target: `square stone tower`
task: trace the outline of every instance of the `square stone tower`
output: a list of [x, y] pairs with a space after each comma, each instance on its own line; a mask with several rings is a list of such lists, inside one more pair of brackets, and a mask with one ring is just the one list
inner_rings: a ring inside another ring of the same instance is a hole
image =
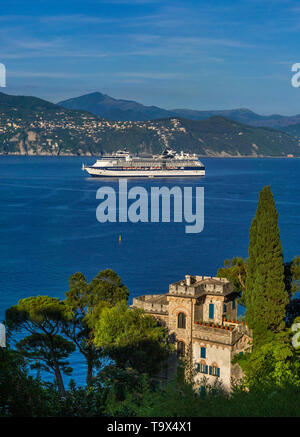
[[186, 275], [183, 280], [170, 284], [168, 293], [161, 295], [148, 295], [134, 299], [132, 307], [144, 308], [146, 312], [153, 315], [168, 327], [171, 336], [175, 338], [178, 356], [185, 354], [189, 346], [192, 351], [194, 365], [197, 371], [195, 379], [200, 385], [204, 377], [210, 384], [219, 379], [227, 391], [230, 391], [232, 382], [242, 376], [241, 370], [238, 365], [232, 365], [231, 361], [234, 355], [248, 349], [251, 345], [251, 334], [247, 326], [237, 320], [237, 295], [233, 290], [232, 284], [225, 278]]

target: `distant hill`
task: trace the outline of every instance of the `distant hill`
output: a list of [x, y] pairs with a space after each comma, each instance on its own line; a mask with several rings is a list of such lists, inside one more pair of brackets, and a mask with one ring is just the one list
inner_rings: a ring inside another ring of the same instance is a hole
[[277, 130], [271, 128], [255, 127], [243, 124], [221, 116], [215, 116], [201, 121], [180, 119], [182, 125], [193, 139], [200, 143], [200, 147], [205, 155], [218, 156], [280, 156], [291, 154], [299, 156], [300, 152], [299, 142], [295, 138]]
[[95, 92], [89, 94], [63, 101], [57, 104], [69, 109], [85, 110], [94, 114], [110, 120], [127, 121], [140, 121], [163, 118], [176, 115], [171, 112], [154, 106], [145, 106], [134, 101], [113, 98], [99, 92]]
[[290, 125], [283, 128], [282, 130], [290, 135], [294, 136], [295, 137], [300, 140], [300, 123], [298, 123], [296, 124]]
[[66, 108], [71, 109], [84, 110], [111, 120], [124, 121], [141, 121], [171, 117], [180, 117], [192, 120], [203, 120], [215, 116], [221, 116], [229, 118], [236, 121], [254, 126], [261, 126], [281, 129], [290, 125], [300, 123], [300, 115], [290, 116], [275, 115], [263, 116], [245, 108], [229, 110], [216, 110], [204, 111], [185, 109], [177, 109], [167, 110], [154, 106], [146, 106], [137, 102], [128, 100], [116, 99], [99, 92], [95, 92], [90, 94], [85, 95], [60, 102], [58, 104]]
[[227, 110], [202, 111], [183, 109], [176, 109], [171, 111], [179, 116], [194, 120], [199, 120], [208, 118], [214, 116], [220, 116], [227, 117], [231, 119], [236, 121], [254, 126], [268, 127], [275, 128], [280, 130], [285, 127], [293, 124], [300, 123], [300, 115], [290, 116], [284, 116], [276, 114], [267, 116], [260, 115], [246, 108], [241, 109]]
[[41, 112], [50, 113], [54, 112], [58, 110], [58, 108], [60, 112], [67, 112], [63, 108], [59, 109], [58, 106], [54, 104], [44, 100], [34, 97], [22, 96], [18, 96], [10, 95], [0, 92], [0, 112], [10, 115], [25, 117], [29, 116], [36, 112]]
[[269, 128], [254, 127], [234, 121], [225, 117], [217, 116], [202, 120], [192, 120], [176, 117], [163, 118], [150, 121], [111, 121], [84, 111], [67, 109], [62, 107], [34, 97], [20, 96], [9, 96], [0, 92], [0, 154], [45, 155], [98, 155], [104, 152], [110, 152], [125, 146], [133, 153], [159, 153], [167, 145], [179, 151], [194, 152], [204, 156], [286, 156], [290, 154], [300, 157], [300, 149], [298, 140], [286, 133]]

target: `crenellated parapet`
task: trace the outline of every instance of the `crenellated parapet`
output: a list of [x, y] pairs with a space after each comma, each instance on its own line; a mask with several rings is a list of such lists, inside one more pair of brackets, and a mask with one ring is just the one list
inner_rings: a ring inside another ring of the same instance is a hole
[[146, 295], [135, 298], [134, 297], [132, 307], [135, 308], [139, 308], [144, 310], [149, 313], [159, 313], [167, 315], [168, 313], [168, 303], [166, 298], [165, 295]]
[[164, 324], [168, 328], [170, 335], [175, 341], [178, 355], [184, 354], [188, 347], [192, 346], [193, 359], [198, 372], [194, 380], [199, 384], [204, 376], [212, 383], [219, 377], [226, 390], [230, 391], [232, 375], [236, 377], [242, 373], [238, 365], [232, 366], [232, 357], [251, 348], [252, 340], [252, 334], [247, 325], [243, 322], [237, 320], [237, 294], [233, 291], [233, 287], [228, 279], [208, 276], [186, 275], [184, 279], [170, 284], [168, 293], [142, 296], [133, 299], [132, 308], [141, 308]]

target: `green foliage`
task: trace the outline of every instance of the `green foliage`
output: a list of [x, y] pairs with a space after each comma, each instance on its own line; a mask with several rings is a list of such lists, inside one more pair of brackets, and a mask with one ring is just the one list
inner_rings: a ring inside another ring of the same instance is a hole
[[288, 327], [291, 327], [294, 322], [296, 318], [300, 316], [300, 298], [294, 298], [292, 299], [291, 299], [287, 307], [287, 312], [286, 323]]
[[[71, 320], [73, 313], [70, 307], [66, 306], [56, 298], [45, 296], [38, 296], [21, 299], [17, 305], [10, 308], [6, 311], [6, 321], [10, 330], [25, 330], [34, 336], [29, 339], [33, 345], [37, 338], [47, 340], [43, 347], [48, 346], [52, 355], [52, 363], [54, 367], [56, 380], [62, 396], [65, 396], [65, 390], [56, 353], [58, 350], [56, 347], [54, 339], [62, 328], [65, 320]], [[35, 342], [36, 352], [38, 353], [40, 348]], [[39, 337], [40, 333], [44, 335]]]
[[299, 359], [300, 351], [300, 316], [299, 316], [295, 318], [291, 327], [290, 330], [292, 338], [292, 343], [296, 353]]
[[278, 215], [270, 187], [264, 187], [260, 193], [256, 215], [252, 222], [250, 230], [249, 253], [249, 258], [247, 264], [246, 294], [245, 298], [246, 304], [246, 321], [253, 330], [254, 342], [265, 342], [273, 334], [283, 330], [285, 325], [284, 322], [288, 300], [288, 294], [285, 288], [283, 258], [279, 229], [277, 221]]
[[[65, 373], [70, 373], [70, 369], [62, 360], [75, 350], [74, 343], [85, 358], [87, 365], [87, 384], [91, 383], [93, 375], [93, 368], [101, 366], [102, 348], [95, 348], [93, 326], [98, 319], [103, 308], [114, 305], [120, 301], [127, 301], [129, 293], [127, 288], [116, 273], [109, 269], [101, 271], [89, 284], [83, 274], [78, 272], [71, 276], [69, 282], [69, 289], [66, 293], [66, 299], [62, 303], [59, 299], [46, 296], [40, 296], [23, 299], [17, 304], [6, 311], [6, 321], [10, 331], [17, 330], [25, 330], [32, 335], [19, 342], [18, 346], [28, 358], [43, 361], [43, 365], [37, 361], [33, 366], [45, 370], [54, 370], [57, 382], [60, 387], [61, 392], [65, 397], [65, 390], [60, 369]], [[72, 344], [59, 335], [61, 332], [71, 340]]]
[[291, 262], [288, 262], [284, 264], [284, 268], [285, 280], [286, 289], [290, 295], [290, 299], [296, 293], [300, 291], [300, 256], [295, 256]]
[[[233, 285], [234, 291], [241, 296], [238, 301], [240, 305], [245, 305], [246, 284], [247, 274], [247, 263], [242, 257], [235, 257], [232, 259], [228, 259], [224, 261], [224, 267], [218, 268], [217, 276], [227, 278]], [[298, 309], [297, 299], [293, 298], [296, 293], [300, 291], [300, 256], [295, 256], [292, 261], [284, 263], [284, 276], [285, 288], [289, 295], [290, 299], [288, 313], [290, 313], [289, 319], [292, 318], [292, 320], [299, 314], [300, 316], [300, 305], [297, 313], [295, 313], [297, 305]]]
[[203, 395], [192, 389], [189, 385], [181, 386], [172, 381], [160, 390], [153, 393], [151, 400], [144, 407], [143, 412], [143, 416], [150, 417], [255, 417], [299, 417], [300, 389], [292, 385], [283, 387], [270, 387], [266, 390], [254, 389], [248, 392], [242, 390], [233, 392], [231, 396], [225, 395], [222, 390], [214, 389]]
[[86, 307], [88, 307], [90, 302], [90, 296], [89, 296], [87, 280], [84, 275], [80, 272], [76, 272], [70, 276], [69, 281], [69, 290], [65, 293], [66, 297], [65, 303], [70, 306], [74, 310], [79, 310], [84, 316], [86, 313]]
[[152, 316], [145, 314], [143, 310], [139, 309], [129, 309], [125, 303], [121, 303], [111, 308], [104, 308], [99, 319], [95, 325], [95, 343], [97, 347], [102, 347], [109, 356], [116, 361], [117, 365], [122, 368], [132, 367], [140, 372], [145, 372], [151, 375], [155, 374], [160, 370], [162, 362], [166, 359], [172, 349], [168, 341], [168, 332], [166, 328], [161, 326]]
[[300, 362], [291, 343], [291, 334], [287, 331], [282, 331], [274, 336], [271, 341], [256, 346], [251, 353], [245, 353], [234, 357], [233, 362], [238, 362], [245, 374], [245, 377], [242, 385], [251, 389], [265, 389], [269, 387], [273, 387], [289, 385], [294, 385], [300, 388]]
[[71, 308], [74, 315], [71, 320], [65, 320], [62, 330], [66, 336], [74, 342], [83, 356], [87, 364], [87, 384], [90, 384], [93, 376], [93, 368], [99, 366], [100, 364], [101, 351], [96, 349], [93, 343], [93, 330], [88, 326], [87, 319], [91, 314], [92, 310], [91, 303], [92, 298], [86, 278], [82, 273], [78, 272], [69, 277], [69, 291], [66, 292], [65, 304]]
[[97, 387], [94, 383], [85, 387], [76, 386], [75, 382], [72, 379], [70, 382], [64, 398], [58, 396], [56, 388], [53, 384], [45, 384], [53, 416], [58, 417], [100, 417], [104, 415], [105, 409], [105, 405], [103, 401], [103, 391], [101, 387]]
[[[100, 272], [89, 284], [82, 273], [76, 273], [70, 277], [69, 286], [65, 301], [45, 296], [40, 296], [23, 299], [5, 313], [10, 331], [24, 329], [31, 334], [17, 343], [17, 351], [0, 348], [0, 416], [66, 416], [89, 417], [112, 416], [184, 417], [251, 416], [299, 416], [300, 390], [300, 372], [299, 349], [295, 350], [292, 345], [292, 336], [299, 333], [282, 328], [285, 300], [279, 292], [283, 283], [291, 296], [296, 288], [299, 277], [299, 258], [295, 259], [286, 267], [284, 284], [282, 257], [276, 210], [269, 193], [265, 193], [267, 202], [264, 209], [260, 204], [251, 233], [252, 244], [248, 252], [254, 255], [247, 264], [246, 286], [249, 287], [249, 278], [254, 278], [256, 287], [246, 291], [246, 301], [254, 305], [256, 301], [269, 306], [271, 315], [264, 324], [254, 317], [264, 317], [264, 313], [254, 306], [250, 308], [260, 341], [256, 342], [252, 353], [245, 353], [234, 358], [241, 366], [245, 375], [241, 385], [236, 387], [230, 395], [226, 394], [218, 380], [211, 386], [204, 377], [200, 384], [206, 389], [200, 392], [194, 383], [195, 370], [191, 348], [187, 348], [186, 354], [178, 366], [177, 379], [166, 384], [158, 383], [158, 376], [163, 364], [173, 351], [167, 329], [141, 309], [130, 309], [127, 305], [128, 291], [116, 273], [108, 269]], [[72, 380], [68, 389], [64, 388], [60, 372], [71, 373], [67, 358], [75, 349], [75, 344], [85, 357], [90, 370], [98, 366], [103, 355], [109, 356], [115, 363], [101, 369], [95, 378], [88, 370], [87, 387], [77, 387]], [[235, 291], [241, 290], [246, 276], [245, 262], [240, 258], [233, 258], [218, 273], [235, 282]], [[45, 383], [28, 375], [27, 366], [28, 360], [34, 369], [55, 372], [56, 384]], [[298, 307], [294, 298], [294, 308], [290, 307], [287, 319], [289, 326], [300, 321]], [[261, 238], [266, 229], [259, 221], [266, 216], [268, 238]], [[58, 334], [63, 332], [72, 342]], [[284, 298], [288, 295], [284, 288]]]
[[99, 272], [95, 278], [88, 284], [86, 278], [82, 273], [78, 272], [72, 275], [69, 280], [69, 289], [66, 293], [65, 304], [72, 309], [74, 315], [71, 320], [66, 320], [63, 326], [63, 333], [75, 343], [87, 362], [87, 384], [91, 383], [93, 375], [93, 369], [101, 365], [100, 361], [102, 354], [101, 348], [96, 348], [94, 342], [94, 326], [100, 315], [103, 308], [114, 305], [120, 301], [127, 301], [129, 293], [128, 289], [122, 282], [121, 278], [112, 270], [108, 269]]
[[82, 273], [78, 272], [72, 275], [69, 280], [69, 290], [64, 294], [66, 295], [65, 304], [75, 313], [76, 317], [85, 321], [85, 328], [87, 328], [89, 324], [92, 325], [93, 318], [97, 319], [103, 307], [109, 306], [113, 306], [120, 302], [127, 302], [129, 294], [129, 290], [127, 288], [122, 282], [121, 278], [112, 269], [105, 269], [97, 274], [89, 284]]
[[[16, 347], [20, 354], [27, 359], [32, 362], [31, 369], [43, 370], [55, 374], [56, 366], [57, 364], [62, 371], [62, 372], [68, 375], [72, 373], [73, 369], [69, 366], [69, 362], [66, 360], [70, 354], [74, 352], [76, 348], [73, 342], [67, 340], [59, 335], [49, 336], [45, 334], [33, 334], [26, 337], [17, 343]], [[56, 360], [55, 363], [54, 356]]]
[[78, 387], [71, 381], [64, 398], [61, 397], [54, 384], [42, 382], [33, 378], [26, 373], [24, 360], [19, 354], [10, 350], [0, 349], [0, 416], [61, 417], [99, 417], [103, 416], [126, 417], [246, 417], [258, 416], [279, 417], [299, 417], [300, 391], [298, 386], [287, 384], [280, 386], [271, 384], [262, 386], [258, 384], [252, 386], [248, 392], [241, 387], [228, 396], [220, 387], [207, 385], [204, 393], [194, 390], [192, 386], [181, 381], [170, 381], [165, 385], [154, 384], [146, 375], [142, 375], [131, 369], [123, 369], [113, 366], [109, 366], [100, 372], [90, 385], [85, 387]]
[[102, 401], [104, 406], [103, 413], [107, 416], [141, 416], [141, 409], [144, 404], [150, 401], [152, 395], [155, 387], [154, 382], [145, 374], [141, 374], [133, 369], [123, 369], [112, 365], [105, 368], [98, 376], [95, 380], [93, 386], [96, 391], [101, 388], [102, 394]]
[[33, 334], [41, 330], [44, 334], [54, 335], [58, 333], [62, 325], [63, 320], [66, 319], [70, 320], [73, 315], [72, 310], [60, 302], [58, 298], [54, 298], [47, 296], [37, 296], [23, 299], [19, 301], [18, 305], [13, 306], [6, 311], [6, 321], [9, 328], [15, 330], [24, 329]]
[[23, 357], [18, 353], [12, 350], [9, 348], [0, 348], [0, 417], [20, 416], [45, 416], [51, 414], [51, 409], [48, 400], [47, 394], [40, 381], [35, 379], [29, 375], [26, 369], [26, 364]]
[[249, 390], [240, 389], [233, 391], [229, 396], [218, 383], [210, 385], [207, 383], [204, 391], [196, 390], [188, 384], [172, 380], [152, 392], [150, 399], [147, 397], [144, 403], [139, 408], [140, 414], [145, 417], [256, 417], [299, 417], [300, 389], [293, 385], [286, 385], [282, 387], [272, 386], [262, 389], [258, 386]]
[[100, 302], [98, 301], [103, 301], [107, 302], [111, 307], [122, 301], [127, 301], [129, 296], [129, 292], [126, 286], [122, 282], [121, 278], [111, 269], [105, 269], [107, 270], [100, 271], [93, 280], [89, 283], [89, 293], [91, 297], [91, 302], [90, 304], [94, 306]]
[[226, 278], [233, 284], [234, 291], [240, 295], [239, 303], [244, 305], [245, 303], [246, 278], [247, 274], [246, 263], [244, 259], [240, 257], [234, 257], [233, 259], [225, 260], [224, 263], [224, 267], [219, 269], [218, 268], [217, 277]]

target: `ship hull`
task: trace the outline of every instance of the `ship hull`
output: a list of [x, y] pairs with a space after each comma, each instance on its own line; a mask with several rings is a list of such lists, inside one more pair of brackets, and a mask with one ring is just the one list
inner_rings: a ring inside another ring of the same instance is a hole
[[154, 178], [164, 178], [175, 177], [179, 178], [184, 177], [205, 177], [205, 169], [202, 168], [198, 170], [167, 170], [169, 169], [161, 170], [124, 170], [118, 170], [98, 169], [91, 167], [86, 167], [85, 169], [90, 176], [99, 178], [103, 177], [104, 178], [110, 177], [119, 178], [123, 177], [128, 178], [138, 177], [141, 178], [145, 177]]

